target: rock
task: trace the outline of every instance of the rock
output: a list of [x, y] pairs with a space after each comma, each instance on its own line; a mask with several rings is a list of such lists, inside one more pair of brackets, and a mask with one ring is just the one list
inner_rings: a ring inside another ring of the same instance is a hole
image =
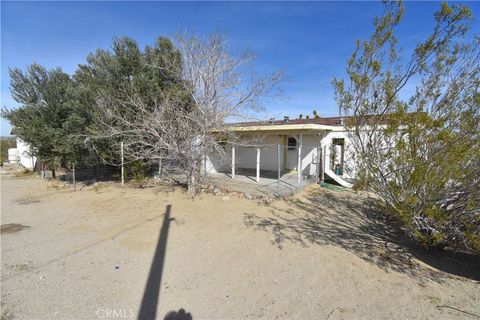
[[49, 170], [45, 170], [47, 171], [44, 171], [44, 179], [49, 179], [49, 180], [53, 178], [53, 171]]
[[250, 200], [253, 200], [253, 196], [248, 193], [246, 193], [244, 194], [245, 198], [246, 198]]
[[273, 201], [272, 199], [266, 196], [264, 196], [260, 198], [260, 203], [262, 203], [266, 205], [270, 205]]
[[215, 187], [213, 190], [213, 193], [219, 193], [220, 191], [221, 190]]
[[222, 196], [222, 200], [226, 201], [230, 200], [230, 197], [226, 196], [224, 196], [223, 198]]
[[447, 212], [448, 211], [452, 210], [454, 205], [453, 204], [449, 204], [446, 208]]

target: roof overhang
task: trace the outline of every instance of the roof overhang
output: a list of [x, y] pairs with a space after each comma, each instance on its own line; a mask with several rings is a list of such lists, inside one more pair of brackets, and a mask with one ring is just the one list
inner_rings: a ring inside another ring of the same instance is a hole
[[227, 131], [231, 132], [242, 133], [246, 133], [259, 132], [266, 133], [289, 132], [297, 131], [310, 132], [333, 131], [343, 131], [344, 129], [343, 127], [331, 126], [327, 125], [311, 124], [286, 124], [284, 125], [271, 125], [249, 126], [232, 126], [227, 128]]

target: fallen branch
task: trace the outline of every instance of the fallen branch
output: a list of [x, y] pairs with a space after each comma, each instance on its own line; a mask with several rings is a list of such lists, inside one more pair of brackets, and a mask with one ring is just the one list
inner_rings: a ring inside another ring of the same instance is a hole
[[436, 307], [439, 308], [447, 308], [455, 310], [472, 316], [480, 318], [480, 315], [474, 314], [457, 308], [450, 306], [444, 305], [440, 305]]
[[333, 309], [328, 315], [328, 316], [324, 319], [327, 320], [330, 318], [331, 314], [335, 313], [333, 312], [340, 308], [341, 307], [337, 307]]

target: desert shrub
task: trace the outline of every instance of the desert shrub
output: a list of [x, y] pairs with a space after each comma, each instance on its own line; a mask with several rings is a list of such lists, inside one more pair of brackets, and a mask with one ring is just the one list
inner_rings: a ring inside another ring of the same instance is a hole
[[[439, 10], [434, 14], [435, 26], [433, 32], [406, 57], [400, 54], [394, 32], [404, 13], [402, 3], [386, 1], [384, 14], [374, 20], [375, 32], [365, 41], [359, 42], [347, 66], [348, 80], [334, 80], [337, 101], [351, 137], [350, 142], [354, 152], [357, 174], [356, 186], [373, 192], [383, 199], [386, 210], [401, 220], [406, 230], [420, 243], [427, 248], [451, 246], [459, 246], [480, 252], [480, 65], [480, 38], [469, 35], [472, 18], [470, 9], [465, 6], [442, 3]], [[411, 87], [405, 92], [407, 84]]]

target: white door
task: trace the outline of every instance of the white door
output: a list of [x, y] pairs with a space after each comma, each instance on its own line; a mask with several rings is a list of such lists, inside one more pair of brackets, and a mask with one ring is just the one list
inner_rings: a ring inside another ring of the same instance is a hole
[[287, 140], [287, 144], [285, 154], [286, 154], [285, 169], [288, 170], [296, 170], [297, 166], [298, 158], [298, 142], [296, 138], [288, 135]]

